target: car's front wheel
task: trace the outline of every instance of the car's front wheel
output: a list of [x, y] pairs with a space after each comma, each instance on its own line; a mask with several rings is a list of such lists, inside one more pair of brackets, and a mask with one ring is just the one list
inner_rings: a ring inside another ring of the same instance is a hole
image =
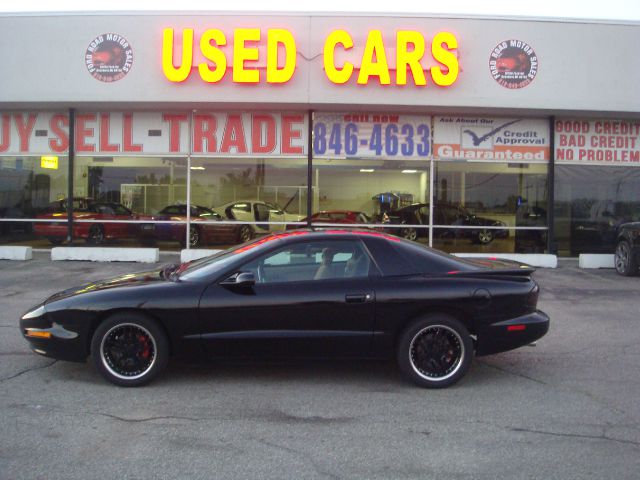
[[94, 333], [91, 344], [91, 354], [97, 369], [105, 379], [119, 386], [132, 387], [145, 385], [154, 379], [167, 365], [169, 354], [169, 345], [166, 334], [154, 321], [143, 315], [132, 312], [114, 314], [100, 324]]
[[238, 233], [238, 240], [240, 243], [244, 243], [251, 240], [254, 236], [252, 228], [248, 225], [242, 225], [239, 230]]
[[397, 359], [399, 367], [404, 376], [420, 386], [430, 388], [442, 388], [450, 386], [460, 380], [466, 373], [470, 365], [473, 354], [473, 344], [468, 331], [460, 321], [448, 315], [436, 314], [420, 318], [414, 322], [404, 331], [399, 340], [397, 354]]
[[105, 239], [105, 235], [104, 226], [99, 224], [95, 224], [90, 227], [87, 239], [87, 242], [91, 244], [98, 245], [104, 243]]
[[633, 255], [629, 242], [625, 240], [621, 240], [617, 244], [614, 257], [614, 261], [616, 270], [620, 275], [629, 276], [633, 276], [639, 274], [639, 265]]

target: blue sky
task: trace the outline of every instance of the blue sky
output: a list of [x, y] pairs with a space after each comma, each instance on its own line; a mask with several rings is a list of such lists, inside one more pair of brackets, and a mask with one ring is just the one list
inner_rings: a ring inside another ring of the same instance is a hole
[[141, 0], [111, 0], [103, 2], [87, 2], [83, 0], [0, 0], [0, 12], [67, 11], [103, 11], [160, 10], [183, 11], [187, 10], [206, 11], [233, 11], [348, 12], [447, 14], [465, 15], [514, 16], [627, 20], [640, 21], [640, 1], [636, 0], [507, 0], [346, 0], [326, 0], [303, 2], [299, 0], [231, 0], [227, 2], [207, 0], [156, 0], [152, 2]]

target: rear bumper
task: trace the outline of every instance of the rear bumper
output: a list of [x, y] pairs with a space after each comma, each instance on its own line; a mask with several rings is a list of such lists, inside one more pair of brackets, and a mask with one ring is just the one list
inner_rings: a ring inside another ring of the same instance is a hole
[[512, 319], [491, 324], [479, 329], [477, 333], [476, 355], [479, 356], [492, 354], [511, 350], [531, 343], [542, 337], [548, 332], [550, 321], [548, 315], [543, 312], [538, 310], [538, 311]]

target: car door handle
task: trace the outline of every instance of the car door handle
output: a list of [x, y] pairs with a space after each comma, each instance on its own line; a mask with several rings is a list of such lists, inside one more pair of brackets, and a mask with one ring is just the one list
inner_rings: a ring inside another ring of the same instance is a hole
[[363, 303], [371, 300], [373, 295], [369, 294], [361, 293], [363, 294], [349, 294], [345, 295], [345, 299], [346, 303]]

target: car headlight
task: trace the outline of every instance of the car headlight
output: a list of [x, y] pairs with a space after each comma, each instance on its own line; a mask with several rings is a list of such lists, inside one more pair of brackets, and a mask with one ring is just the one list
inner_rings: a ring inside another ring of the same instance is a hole
[[45, 313], [45, 308], [44, 304], [43, 304], [28, 312], [24, 314], [21, 318], [24, 320], [24, 319], [28, 319], [37, 318], [41, 316]]

